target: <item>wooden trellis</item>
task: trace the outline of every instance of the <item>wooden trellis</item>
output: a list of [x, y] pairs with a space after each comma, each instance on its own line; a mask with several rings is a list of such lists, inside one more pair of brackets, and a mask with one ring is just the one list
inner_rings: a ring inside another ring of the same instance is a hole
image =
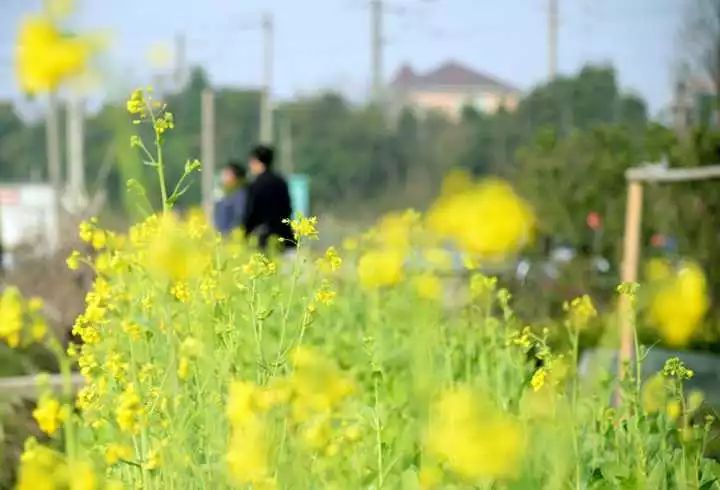
[[[691, 168], [673, 169], [661, 164], [653, 164], [635, 167], [628, 169], [625, 174], [627, 185], [627, 197], [621, 278], [623, 283], [633, 283], [637, 281], [640, 247], [640, 241], [643, 201], [643, 183], [673, 183], [706, 180], [720, 178], [720, 165], [714, 165]], [[620, 323], [620, 335], [619, 372], [621, 372], [625, 363], [632, 359], [634, 347], [632, 308], [627, 304], [628, 298], [624, 296], [621, 298]]]

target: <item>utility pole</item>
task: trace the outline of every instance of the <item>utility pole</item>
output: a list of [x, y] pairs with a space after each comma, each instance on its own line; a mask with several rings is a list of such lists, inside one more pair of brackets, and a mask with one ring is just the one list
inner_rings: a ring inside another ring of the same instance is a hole
[[209, 220], [212, 216], [214, 198], [213, 194], [214, 188], [215, 166], [215, 109], [214, 105], [215, 97], [213, 90], [209, 88], [203, 90], [201, 97], [201, 147], [202, 179], [201, 183], [202, 189], [202, 204]]
[[549, 80], [554, 80], [557, 75], [558, 53], [558, 12], [559, 8], [558, 4], [559, 0], [548, 0], [548, 36], [547, 40], [548, 44], [548, 74]]
[[178, 32], [175, 37], [174, 74], [173, 72], [174, 80], [175, 90], [179, 92], [183, 89], [186, 82], [187, 82], [186, 53], [186, 41], [185, 34], [181, 32]]
[[66, 107], [66, 113], [67, 121], [66, 130], [68, 178], [67, 193], [65, 201], [68, 208], [72, 213], [80, 212], [87, 203], [85, 187], [84, 144], [84, 102], [78, 94], [70, 94]]
[[371, 0], [371, 48], [372, 98], [375, 103], [381, 103], [383, 88], [383, 42], [382, 25], [383, 9], [382, 0]]
[[62, 184], [60, 144], [60, 137], [57, 94], [51, 92], [48, 96], [48, 106], [46, 116], [46, 145], [48, 172], [48, 179], [52, 189], [56, 219], [60, 220], [60, 199]]
[[272, 14], [266, 13], [263, 17], [262, 21], [263, 41], [263, 75], [261, 105], [260, 124], [260, 139], [263, 144], [271, 144], [273, 141], [273, 113], [272, 100], [273, 56], [274, 26]]

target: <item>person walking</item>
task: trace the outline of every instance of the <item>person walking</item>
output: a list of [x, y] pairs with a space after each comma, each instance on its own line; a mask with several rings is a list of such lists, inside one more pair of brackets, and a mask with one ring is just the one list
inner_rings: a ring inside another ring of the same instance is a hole
[[214, 212], [214, 223], [217, 230], [223, 235], [227, 235], [234, 230], [244, 226], [245, 211], [247, 198], [246, 185], [246, 170], [243, 166], [236, 162], [230, 161], [223, 168], [221, 174], [222, 198], [215, 203]]
[[272, 146], [258, 145], [251, 151], [248, 166], [253, 179], [248, 189], [244, 221], [245, 232], [248, 237], [257, 239], [258, 246], [263, 250], [267, 249], [270, 237], [276, 237], [282, 241], [281, 247], [287, 250], [295, 248], [295, 243], [291, 227], [288, 222], [292, 214], [291, 201], [287, 183], [284, 178], [273, 170], [274, 152]]

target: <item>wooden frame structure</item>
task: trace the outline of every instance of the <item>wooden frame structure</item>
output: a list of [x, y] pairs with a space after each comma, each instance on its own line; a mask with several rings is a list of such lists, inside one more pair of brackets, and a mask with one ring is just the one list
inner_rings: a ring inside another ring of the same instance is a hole
[[[673, 183], [713, 179], [720, 178], [720, 165], [714, 165], [690, 168], [670, 168], [662, 164], [647, 164], [641, 166], [629, 168], [625, 174], [627, 185], [627, 196], [621, 277], [622, 283], [632, 283], [637, 281], [640, 247], [643, 198], [643, 183]], [[622, 373], [624, 364], [633, 358], [634, 343], [633, 322], [630, 305], [621, 304], [620, 329], [619, 373]], [[628, 299], [622, 299], [623, 303]]]

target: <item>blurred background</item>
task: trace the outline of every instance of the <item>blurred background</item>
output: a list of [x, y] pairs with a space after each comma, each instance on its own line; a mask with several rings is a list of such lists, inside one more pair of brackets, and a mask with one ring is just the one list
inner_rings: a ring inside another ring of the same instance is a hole
[[[509, 181], [533, 206], [538, 216], [538, 237], [524, 255], [496, 270], [515, 286], [519, 313], [536, 322], [557, 314], [564, 300], [587, 291], [602, 305], [611, 303], [618, 281], [625, 211], [626, 169], [645, 164], [675, 167], [697, 167], [717, 163], [720, 71], [720, 2], [716, 0], [421, 0], [205, 1], [1, 0], [0, 5], [0, 231], [5, 282], [19, 285], [25, 293], [43, 296], [55, 324], [68, 327], [81, 306], [89, 278], [65, 270], [64, 258], [76, 244], [74, 228], [82, 218], [99, 215], [103, 224], [120, 230], [137, 217], [136, 197], [125, 190], [130, 178], [152, 188], [153, 174], [128, 142], [133, 129], [124, 104], [133, 88], [150, 86], [175, 114], [175, 129], [165, 143], [170, 182], [179, 178], [188, 159], [200, 158], [205, 170], [179, 204], [181, 209], [213, 203], [217, 170], [231, 158], [243, 162], [257, 141], [276, 145], [279, 169], [288, 177], [296, 209], [321, 217], [323, 241], [336, 243], [390, 209], [428, 208], [448, 170], [462, 168], [477, 176], [499, 176]], [[720, 288], [720, 249], [715, 246], [720, 228], [720, 194], [715, 181], [647, 186], [641, 236], [642, 258], [693, 259], [706, 271], [711, 299]], [[18, 39], [26, 19], [47, 11], [63, 34], [88, 38], [93, 47], [80, 74], [47, 91], [31, 91], [18, 82]], [[695, 339], [696, 348], [717, 349], [717, 308], [711, 307], [704, 333]]]

